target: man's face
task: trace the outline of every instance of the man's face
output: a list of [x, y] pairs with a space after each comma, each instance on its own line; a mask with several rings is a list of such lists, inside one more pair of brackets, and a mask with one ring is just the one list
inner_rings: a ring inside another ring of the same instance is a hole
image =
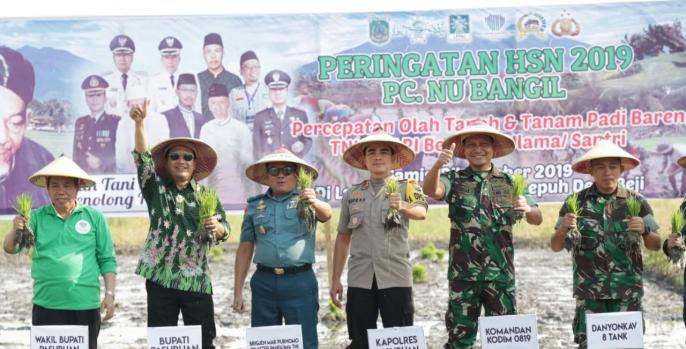
[[373, 178], [386, 177], [391, 171], [393, 151], [390, 147], [382, 143], [371, 143], [365, 150], [365, 164]]
[[617, 189], [620, 176], [623, 170], [620, 159], [616, 158], [603, 158], [592, 160], [590, 166], [590, 173], [594, 180], [596, 186], [599, 191], [604, 194], [611, 194]]
[[117, 52], [113, 54], [113, 58], [115, 66], [119, 72], [124, 73], [128, 73], [131, 67], [133, 59], [133, 52]]
[[161, 57], [161, 62], [164, 68], [170, 75], [176, 73], [177, 70], [180, 62], [180, 55], [178, 54], [162, 54]]
[[255, 59], [245, 60], [241, 66], [240, 73], [244, 80], [246, 85], [250, 85], [258, 82], [260, 77], [261, 67], [259, 61]]
[[287, 92], [287, 88], [270, 88], [269, 91], [269, 96], [273, 106], [282, 106], [286, 104], [288, 95]]
[[[286, 194], [292, 191], [295, 187], [297, 183], [296, 174], [297, 166], [291, 163], [281, 162], [267, 164], [268, 176], [268, 185], [271, 189], [273, 194], [278, 195]], [[284, 174], [284, 171], [289, 174]]]
[[106, 101], [106, 95], [104, 90], [98, 90], [96, 91], [86, 91], [85, 94], [86, 101], [91, 113], [96, 113], [100, 112], [104, 109]]
[[465, 157], [468, 161], [470, 166], [472, 169], [482, 171], [489, 170], [491, 166], [491, 162], [494, 154], [493, 141], [491, 137], [484, 135], [473, 135], [466, 138], [463, 143]]
[[179, 103], [186, 109], [192, 109], [194, 105], [195, 101], [197, 97], [197, 86], [193, 84], [183, 84], [178, 86], [177, 91], [177, 95], [179, 99]]
[[77, 194], [79, 187], [76, 183], [74, 178], [70, 177], [50, 177], [47, 184], [47, 188], [48, 194], [53, 205], [57, 208], [61, 208], [70, 207], [75, 204]]
[[230, 105], [229, 98], [224, 96], [217, 96], [208, 98], [208, 102], [209, 108], [214, 117], [219, 120], [226, 120], [229, 116], [229, 107]]
[[167, 152], [166, 168], [172, 179], [177, 183], [181, 183], [189, 181], [192, 177], [195, 169], [196, 161], [192, 149], [184, 146], [175, 146]]
[[208, 45], [203, 48], [203, 55], [206, 63], [209, 70], [217, 70], [222, 67], [223, 53], [223, 47], [219, 45], [213, 44], [212, 45]]
[[20, 97], [10, 90], [4, 87], [0, 86], [0, 121], [2, 121], [2, 125], [0, 125], [0, 176], [8, 174], [12, 163], [13, 156], [19, 148], [22, 142], [27, 122], [25, 106], [23, 101]]

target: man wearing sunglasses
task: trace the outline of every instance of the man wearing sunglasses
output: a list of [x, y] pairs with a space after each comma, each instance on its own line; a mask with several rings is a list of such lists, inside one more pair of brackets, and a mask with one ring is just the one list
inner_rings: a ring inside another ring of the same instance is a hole
[[133, 154], [136, 165], [140, 189], [148, 208], [150, 223], [150, 229], [135, 273], [146, 278], [148, 327], [177, 326], [179, 310], [182, 314], [185, 325], [202, 325], [202, 348], [214, 348], [213, 341], [216, 335], [212, 294], [212, 285], [208, 271], [207, 246], [197, 235], [209, 231], [217, 242], [227, 240], [229, 232], [229, 226], [220, 202], [216, 202], [216, 215], [200, 221], [199, 205], [196, 195], [198, 188], [197, 181], [207, 177], [217, 165], [217, 155], [213, 148], [206, 143], [196, 139], [177, 137], [162, 142], [149, 150], [144, 121], [149, 103], [146, 99], [145, 104], [133, 107], [130, 114], [135, 123], [135, 149]]
[[[247, 178], [269, 187], [266, 192], [249, 199], [241, 230], [240, 244], [236, 253], [234, 276], [234, 299], [232, 305], [233, 310], [242, 314], [247, 310], [242, 297], [243, 287], [253, 254], [257, 270], [251, 278], [250, 287], [252, 292], [251, 315], [251, 327], [300, 323], [302, 327], [304, 349], [317, 349], [318, 345], [316, 326], [318, 321], [318, 285], [312, 265], [315, 261], [316, 223], [329, 220], [332, 212], [329, 204], [317, 198], [313, 188], [297, 188], [297, 172], [300, 167], [316, 179], [318, 171], [283, 147], [250, 165], [246, 170]], [[298, 210], [299, 202], [310, 208], [315, 220], [313, 230], [299, 218]]]
[[[561, 251], [565, 246], [569, 247], [573, 258], [573, 293], [576, 300], [575, 316], [572, 324], [575, 342], [582, 348], [587, 348], [586, 327], [586, 314], [629, 311], [641, 311], [643, 291], [642, 280], [643, 265], [641, 251], [641, 242], [648, 250], [658, 250], [660, 246], [660, 238], [657, 233], [658, 227], [650, 206], [643, 196], [618, 184], [621, 174], [638, 166], [640, 161], [610, 141], [602, 140], [572, 164], [572, 170], [578, 173], [589, 174], [593, 177], [593, 185], [579, 192], [577, 201], [582, 216], [572, 213], [567, 204], [563, 205], [560, 211], [554, 234], [551, 238], [551, 247], [553, 251]], [[638, 216], [630, 216], [627, 201], [632, 197], [640, 202], [640, 210]], [[580, 235], [580, 241], [574, 242], [569, 232], [576, 230]]]

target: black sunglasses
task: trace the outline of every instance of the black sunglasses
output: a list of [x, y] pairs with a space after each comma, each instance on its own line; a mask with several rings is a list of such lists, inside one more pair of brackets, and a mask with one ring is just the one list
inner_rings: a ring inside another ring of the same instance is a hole
[[188, 162], [192, 161], [195, 158], [193, 154], [191, 153], [181, 153], [173, 152], [168, 155], [168, 158], [173, 161], [175, 161], [182, 157], [183, 155], [183, 160], [187, 161]]
[[286, 166], [281, 168], [275, 167], [269, 167], [267, 171], [270, 176], [274, 176], [275, 177], [279, 175], [281, 172], [284, 176], [288, 176], [294, 173], [296, 169], [292, 166]]

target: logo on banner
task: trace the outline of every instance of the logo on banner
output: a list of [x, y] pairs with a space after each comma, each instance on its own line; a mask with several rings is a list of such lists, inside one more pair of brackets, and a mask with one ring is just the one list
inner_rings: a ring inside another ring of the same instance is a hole
[[445, 22], [443, 21], [433, 23], [425, 21], [419, 18], [414, 18], [410, 24], [402, 24], [394, 27], [392, 36], [404, 36], [409, 38], [412, 44], [421, 44], [426, 43], [429, 36], [432, 35], [443, 37], [445, 37]]
[[525, 37], [529, 34], [535, 34], [542, 38], [545, 36], [545, 31], [547, 27], [547, 23], [545, 18], [540, 14], [531, 12], [520, 17], [517, 23], [517, 29], [519, 33], [519, 37], [520, 39]]
[[172, 37], [167, 37], [166, 39], [165, 37], [165, 42], [168, 47], [173, 47], [175, 39]]
[[564, 9], [559, 18], [554, 21], [551, 26], [551, 32], [555, 35], [559, 37], [568, 36], [577, 36], [580, 32], [581, 28], [579, 23], [572, 17], [570, 13], [565, 10]]
[[372, 43], [379, 44], [383, 44], [387, 42], [390, 38], [390, 27], [388, 19], [376, 18], [372, 18], [369, 23], [369, 37]]
[[449, 16], [449, 25], [448, 42], [462, 42], [471, 41], [471, 36], [470, 19], [469, 15], [465, 14], [454, 14]]
[[492, 32], [498, 32], [503, 30], [506, 20], [505, 16], [504, 16], [500, 14], [489, 14], [484, 18], [484, 22], [487, 28]]

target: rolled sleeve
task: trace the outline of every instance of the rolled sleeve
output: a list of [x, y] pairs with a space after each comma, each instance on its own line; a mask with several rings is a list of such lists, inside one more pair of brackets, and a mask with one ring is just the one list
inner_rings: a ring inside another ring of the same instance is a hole
[[143, 196], [146, 202], [150, 200], [154, 194], [155, 190], [155, 186], [154, 184], [157, 179], [155, 171], [155, 167], [150, 150], [146, 150], [140, 153], [133, 151], [132, 153], [136, 166], [139, 185]]
[[248, 207], [248, 211], [244, 215], [242, 224], [241, 229], [240, 242], [255, 242], [256, 240], [255, 231], [254, 226], [252, 220], [252, 212], [250, 211], [250, 207]]
[[106, 220], [102, 214], [99, 214], [96, 231], [96, 257], [101, 274], [108, 273], [116, 273], [117, 269], [117, 265], [113, 242], [109, 228]]
[[222, 238], [218, 239], [215, 243], [223, 242], [227, 241], [230, 235], [231, 230], [230, 225], [226, 217], [226, 214], [220, 201], [218, 199], [216, 209], [216, 217], [219, 223], [224, 227], [225, 231], [225, 233]]
[[337, 230], [340, 233], [345, 233], [347, 234], [353, 232], [348, 228], [349, 220], [350, 220], [349, 205], [348, 203], [350, 190], [345, 192], [345, 193], [341, 201], [341, 204], [339, 220]]
[[448, 173], [442, 173], [440, 176], [440, 182], [444, 184], [445, 189], [443, 195], [440, 199], [450, 203], [448, 199], [449, 198], [450, 198], [449, 194], [452, 188], [452, 184], [454, 177], [454, 172], [452, 171]]

